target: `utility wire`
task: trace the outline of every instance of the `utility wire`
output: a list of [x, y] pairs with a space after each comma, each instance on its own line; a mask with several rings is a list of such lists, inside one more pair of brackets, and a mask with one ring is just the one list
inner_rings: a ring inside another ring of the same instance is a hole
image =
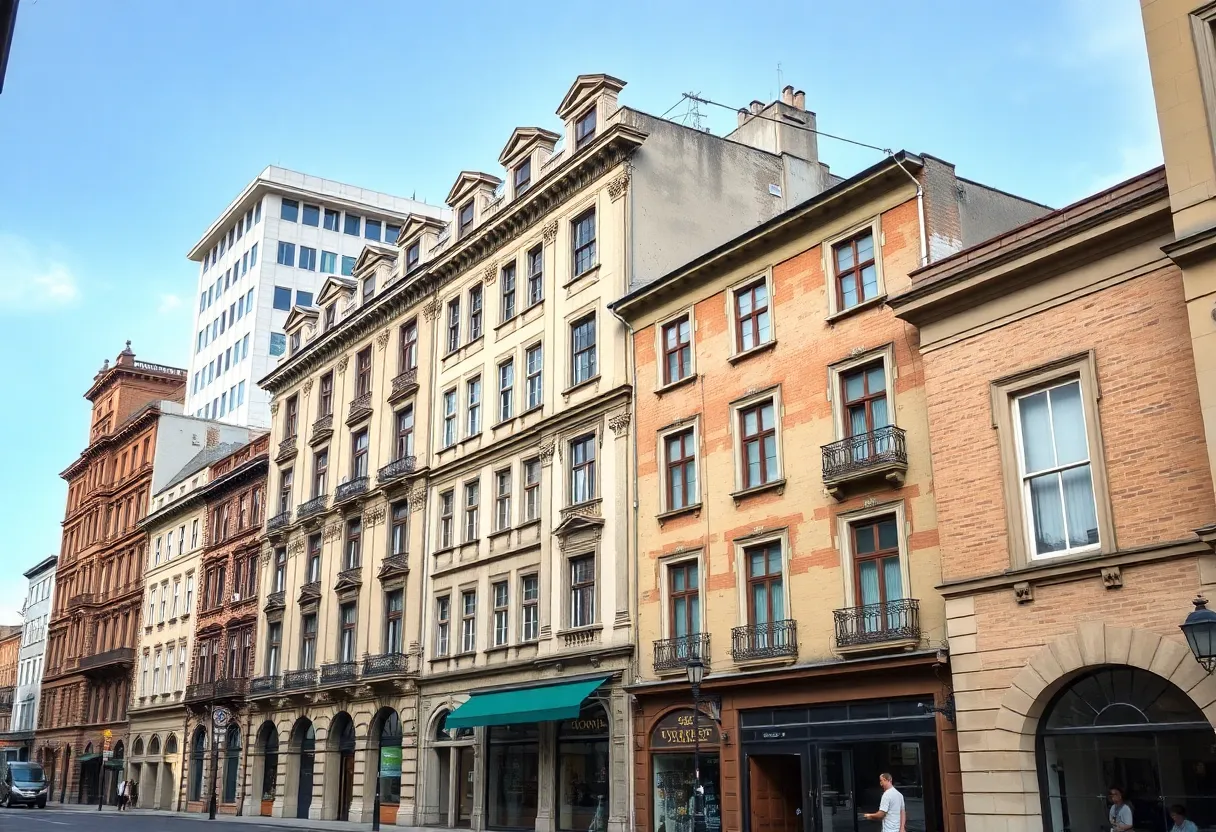
[[880, 152], [890, 155], [894, 155], [892, 150], [829, 133], [760, 114], [751, 113], [748, 108], [738, 108], [708, 99], [692, 93], [685, 93], [684, 98], [729, 110], [733, 112], [746, 111], [749, 117], [759, 118], [816, 134], [822, 136]]

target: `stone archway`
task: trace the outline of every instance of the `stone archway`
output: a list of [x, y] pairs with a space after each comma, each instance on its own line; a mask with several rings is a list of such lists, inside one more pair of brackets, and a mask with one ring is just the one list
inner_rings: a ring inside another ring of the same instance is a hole
[[[1071, 633], [1058, 637], [1036, 651], [1003, 691], [955, 690], [961, 704], [968, 698], [978, 706], [962, 708], [958, 718], [962, 786], [967, 823], [982, 827], [989, 816], [1007, 820], [1009, 832], [1043, 829], [1036, 746], [1040, 718], [1059, 692], [1085, 672], [1102, 666], [1121, 665], [1151, 672], [1184, 692], [1211, 723], [1216, 725], [1216, 676], [1209, 676], [1194, 659], [1183, 642], [1147, 630], [1110, 626], [1100, 622], [1083, 622]], [[994, 711], [981, 708], [985, 697], [997, 705]]]

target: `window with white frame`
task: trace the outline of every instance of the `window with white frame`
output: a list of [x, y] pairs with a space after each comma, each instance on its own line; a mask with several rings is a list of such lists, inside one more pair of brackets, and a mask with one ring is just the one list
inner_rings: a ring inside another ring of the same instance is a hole
[[571, 385], [578, 385], [591, 379], [597, 375], [596, 332], [596, 319], [593, 312], [571, 323]]
[[483, 287], [479, 284], [471, 288], [469, 292], [469, 342], [474, 341], [481, 337], [483, 325]]
[[505, 421], [513, 416], [514, 365], [513, 359], [509, 359], [498, 365], [499, 411], [498, 418], [500, 422]]
[[516, 265], [514, 260], [501, 268], [501, 320], [505, 322], [515, 317], [517, 308]]
[[580, 627], [589, 626], [595, 623], [595, 602], [596, 598], [595, 559], [592, 554], [569, 559], [570, 600], [569, 619], [569, 627]]
[[596, 252], [596, 218], [595, 209], [591, 208], [578, 216], [571, 222], [573, 256], [573, 277], [578, 277], [588, 272], [597, 265]]
[[461, 593], [461, 653], [470, 653], [476, 651], [476, 621], [477, 595], [475, 590], [466, 590]]
[[526, 360], [526, 375], [527, 411], [540, 407], [543, 402], [542, 374], [543, 370], [543, 349], [541, 344], [535, 344], [527, 349], [525, 354]]
[[537, 457], [529, 460], [525, 460], [522, 465], [523, 479], [523, 521], [527, 522], [539, 519], [540, 507], [541, 462]]
[[497, 647], [507, 645], [509, 637], [509, 586], [506, 580], [495, 582], [492, 587], [494, 608], [493, 613], [493, 645]]
[[453, 298], [448, 305], [447, 344], [447, 353], [455, 352], [460, 346], [460, 298]]
[[510, 468], [498, 470], [495, 474], [495, 531], [503, 531], [511, 526], [511, 505], [512, 473]]
[[442, 447], [446, 448], [454, 445], [457, 437], [457, 393], [455, 388], [444, 392], [443, 397], [443, 426]]
[[569, 444], [570, 474], [570, 504], [574, 505], [595, 499], [597, 491], [596, 486], [596, 434], [588, 434], [572, 440]]
[[482, 388], [481, 376], [478, 376], [466, 382], [466, 394], [467, 436], [473, 436], [481, 433], [481, 410]]
[[454, 490], [449, 489], [440, 494], [440, 514], [439, 543], [441, 549], [451, 548], [454, 543], [453, 533], [454, 515]]
[[465, 484], [464, 527], [464, 543], [477, 541], [479, 532], [479, 504], [480, 482], [472, 481]]
[[447, 657], [450, 649], [451, 601], [450, 595], [443, 595], [436, 598], [435, 656], [440, 657]]
[[527, 272], [527, 300], [528, 308], [542, 302], [544, 295], [544, 267], [543, 244], [538, 244], [527, 252], [526, 258]]

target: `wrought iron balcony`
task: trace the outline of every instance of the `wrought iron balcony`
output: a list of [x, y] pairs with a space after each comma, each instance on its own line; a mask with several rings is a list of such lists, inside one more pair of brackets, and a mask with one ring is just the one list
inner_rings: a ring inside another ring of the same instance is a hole
[[839, 650], [846, 651], [887, 646], [896, 643], [918, 643], [921, 635], [919, 620], [919, 601], [915, 599], [902, 599], [886, 602], [834, 610], [836, 644]]
[[294, 435], [284, 439], [280, 444], [275, 458], [277, 462], [282, 462], [295, 456], [298, 450], [297, 445], [297, 437]]
[[790, 619], [736, 627], [732, 631], [732, 658], [737, 662], [790, 657], [796, 657], [798, 652], [795, 620]]
[[392, 380], [389, 401], [396, 401], [407, 396], [416, 391], [418, 387], [417, 378], [417, 368], [411, 368], [399, 374]]
[[90, 606], [96, 603], [96, 596], [92, 593], [81, 593], [71, 597], [68, 602], [67, 606], [68, 610], [86, 606]]
[[362, 671], [362, 676], [366, 679], [408, 674], [409, 670], [409, 655], [397, 652], [377, 655], [367, 655], [364, 659]]
[[346, 482], [339, 485], [335, 491], [334, 500], [335, 504], [351, 499], [365, 493], [368, 489], [369, 479], [365, 474], [364, 476], [356, 477]]
[[322, 665], [320, 674], [321, 684], [330, 684], [354, 681], [357, 677], [358, 663], [354, 661], [341, 662]]
[[339, 572], [336, 577], [334, 589], [337, 592], [350, 589], [356, 589], [360, 587], [362, 583], [362, 567], [356, 566]]
[[298, 604], [302, 605], [319, 602], [321, 591], [321, 585], [319, 580], [306, 583], [301, 586], [298, 598]]
[[880, 476], [898, 487], [903, 484], [908, 465], [905, 432], [893, 424], [869, 432], [858, 434], [822, 447], [822, 466], [824, 486], [838, 499], [843, 496], [842, 487], [845, 483]]
[[383, 561], [378, 571], [377, 577], [382, 581], [388, 579], [405, 575], [409, 570], [407, 554], [403, 553], [386, 556]]
[[285, 527], [290, 524], [292, 515], [291, 508], [269, 518], [266, 523], [266, 530], [268, 533]]
[[352, 425], [371, 416], [372, 410], [372, 394], [370, 390], [363, 393], [351, 400], [346, 422], [348, 425]]
[[264, 611], [269, 612], [275, 610], [280, 610], [285, 609], [285, 589], [268, 594], [264, 607]]
[[690, 658], [699, 657], [705, 665], [709, 666], [710, 650], [710, 635], [706, 633], [695, 633], [673, 638], [654, 641], [654, 670], [658, 672], [685, 668]]
[[90, 656], [80, 657], [78, 668], [82, 671], [115, 671], [131, 666], [134, 662], [135, 652], [134, 648], [116, 648]]
[[292, 690], [304, 690], [317, 686], [318, 671], [316, 668], [284, 672], [280, 688], [285, 691]]
[[328, 503], [328, 494], [322, 494], [314, 498], [303, 503], [297, 508], [296, 513], [297, 519], [301, 520], [305, 518], [325, 511]]
[[331, 413], [320, 417], [312, 425], [310, 437], [310, 445], [316, 445], [328, 438], [333, 432], [333, 415]]
[[186, 704], [193, 704], [197, 703], [208, 702], [214, 699], [216, 686], [215, 682], [202, 682], [189, 684], [185, 691], [184, 700]]
[[408, 455], [395, 460], [380, 468], [378, 474], [378, 482], [382, 484], [413, 473], [416, 467], [416, 457], [412, 455]]
[[249, 688], [249, 679], [241, 677], [237, 678], [229, 678], [217, 680], [215, 684], [215, 696], [219, 699], [239, 699], [245, 697]]
[[256, 677], [250, 680], [249, 691], [250, 695], [263, 695], [277, 692], [280, 688], [280, 678], [277, 674], [268, 676]]

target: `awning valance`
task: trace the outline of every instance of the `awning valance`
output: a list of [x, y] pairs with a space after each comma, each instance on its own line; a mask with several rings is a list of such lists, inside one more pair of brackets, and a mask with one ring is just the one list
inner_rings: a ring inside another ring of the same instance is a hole
[[583, 701], [606, 681], [607, 676], [573, 681], [557, 682], [481, 693], [473, 692], [467, 701], [447, 716], [445, 725], [448, 729], [572, 719], [578, 717]]
[[76, 762], [81, 763], [87, 763], [98, 759], [102, 756], [97, 753], [89, 753], [80, 755], [76, 758]]

